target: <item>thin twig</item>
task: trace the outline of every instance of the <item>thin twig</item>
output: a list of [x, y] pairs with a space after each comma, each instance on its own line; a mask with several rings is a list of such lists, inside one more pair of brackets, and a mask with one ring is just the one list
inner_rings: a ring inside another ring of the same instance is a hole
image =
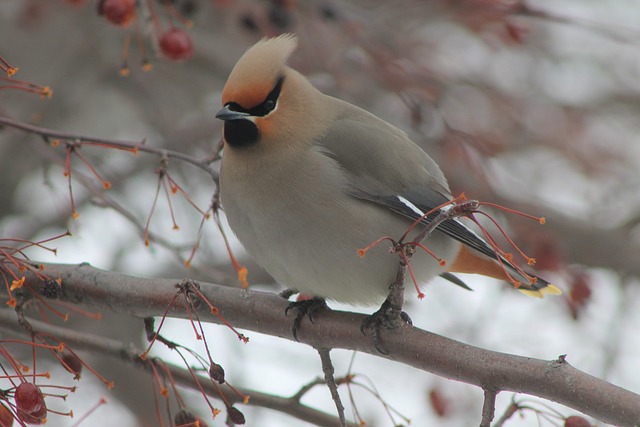
[[484, 399], [482, 411], [482, 417], [480, 427], [490, 427], [492, 421], [495, 415], [495, 409], [496, 397], [498, 392], [492, 389], [488, 389], [484, 388]]
[[337, 386], [334, 375], [334, 368], [330, 356], [330, 350], [326, 349], [316, 349], [321, 359], [322, 368], [327, 386], [329, 389], [337, 410], [341, 427], [346, 427], [346, 421], [343, 404], [339, 395]]
[[290, 399], [297, 401], [299, 401], [313, 388], [319, 385], [323, 385], [327, 382], [323, 379], [318, 377], [314, 380], [302, 386], [295, 394], [290, 397]]
[[437, 216], [432, 220], [429, 223], [420, 233], [418, 233], [411, 243], [417, 244], [421, 242], [432, 234], [438, 226], [447, 220], [458, 216], [455, 209], [447, 209], [445, 210], [441, 210]]
[[404, 283], [406, 275], [407, 267], [407, 262], [401, 257], [399, 264], [398, 269], [394, 283], [390, 287], [390, 291], [387, 299], [392, 307], [399, 307], [399, 311], [396, 313], [399, 318], [404, 301]]
[[217, 171], [209, 165], [210, 159], [201, 160], [181, 152], [150, 146], [145, 144], [145, 140], [137, 141], [128, 141], [94, 137], [76, 134], [40, 127], [17, 121], [7, 117], [0, 116], [0, 125], [6, 126], [24, 131], [28, 133], [36, 134], [48, 138], [54, 138], [63, 140], [103, 144], [119, 148], [133, 149], [153, 154], [182, 160], [194, 165], [207, 173], [217, 182], [219, 175]]
[[493, 426], [494, 427], [502, 427], [506, 421], [510, 419], [515, 413], [517, 413], [520, 408], [518, 404], [517, 404], [514, 399], [511, 404], [510, 404], [502, 415], [496, 422]]

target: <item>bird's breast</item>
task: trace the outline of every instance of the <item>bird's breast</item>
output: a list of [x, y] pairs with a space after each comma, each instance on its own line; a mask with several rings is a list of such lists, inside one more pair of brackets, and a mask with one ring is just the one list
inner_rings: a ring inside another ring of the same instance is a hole
[[[238, 167], [233, 159], [223, 159], [221, 175], [221, 189], [222, 201], [230, 226], [250, 254], [281, 284], [308, 294], [360, 305], [378, 304], [384, 299], [397, 271], [398, 261], [397, 255], [390, 253], [391, 242], [384, 240], [361, 257], [357, 252], [383, 236], [398, 240], [411, 223], [377, 205], [354, 198], [348, 194], [346, 178], [336, 163], [319, 152], [309, 151], [298, 158], [282, 159], [269, 165], [262, 162], [259, 171], [246, 169], [247, 164]], [[436, 261], [420, 254], [415, 257], [417, 274], [425, 280], [439, 273], [440, 269]], [[435, 250], [447, 258], [453, 250], [446, 240], [438, 241], [434, 238]]]

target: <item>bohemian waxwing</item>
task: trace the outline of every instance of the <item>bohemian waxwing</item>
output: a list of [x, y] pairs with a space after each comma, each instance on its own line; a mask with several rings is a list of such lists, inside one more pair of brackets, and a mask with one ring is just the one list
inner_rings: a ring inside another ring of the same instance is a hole
[[[402, 131], [361, 108], [321, 93], [302, 75], [285, 64], [298, 44], [295, 35], [260, 40], [241, 57], [231, 72], [222, 94], [223, 107], [215, 116], [224, 121], [224, 149], [220, 175], [221, 199], [231, 228], [255, 260], [280, 283], [303, 294], [359, 305], [378, 304], [384, 300], [398, 272], [399, 257], [389, 253], [389, 244], [377, 244], [362, 257], [356, 252], [385, 235], [398, 240], [421, 214], [452, 199], [446, 179], [437, 164]], [[444, 266], [424, 251], [418, 250], [410, 261], [415, 276], [421, 283], [445, 272], [479, 273], [505, 279], [505, 272], [498, 264], [494, 250], [482, 239], [456, 219], [448, 219], [422, 243], [446, 262]], [[524, 279], [519, 289], [534, 296], [559, 293], [558, 288], [539, 278], [531, 282]], [[520, 278], [507, 260], [501, 258], [502, 263]]]

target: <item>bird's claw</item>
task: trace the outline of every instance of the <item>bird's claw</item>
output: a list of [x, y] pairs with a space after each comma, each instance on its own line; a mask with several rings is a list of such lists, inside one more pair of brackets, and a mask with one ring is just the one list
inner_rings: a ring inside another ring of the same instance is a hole
[[301, 323], [304, 317], [308, 317], [313, 324], [314, 317], [318, 312], [329, 309], [324, 299], [319, 297], [315, 297], [313, 298], [290, 302], [285, 311], [285, 315], [287, 315], [291, 309], [298, 310], [293, 321], [291, 330], [295, 340], [298, 341], [298, 330], [300, 329]]
[[374, 346], [379, 353], [387, 355], [389, 352], [382, 344], [380, 337], [380, 329], [395, 329], [405, 325], [412, 325], [412, 321], [406, 312], [402, 311], [400, 307], [390, 303], [389, 300], [385, 300], [379, 310], [368, 316], [362, 321], [360, 329], [365, 336], [368, 330], [371, 334], [371, 339]]

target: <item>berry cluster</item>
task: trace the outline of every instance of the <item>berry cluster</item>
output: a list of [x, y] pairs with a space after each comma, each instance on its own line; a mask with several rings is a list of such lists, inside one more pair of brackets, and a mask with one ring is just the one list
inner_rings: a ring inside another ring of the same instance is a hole
[[[97, 7], [98, 14], [112, 24], [121, 28], [128, 28], [133, 27], [142, 59], [142, 68], [146, 71], [152, 68], [145, 56], [143, 36], [141, 36], [139, 15], [149, 16], [155, 40], [152, 40], [152, 45], [157, 47], [164, 57], [172, 61], [182, 61], [188, 59], [193, 55], [194, 47], [192, 39], [188, 32], [174, 24], [174, 19], [186, 27], [191, 27], [191, 22], [183, 17], [175, 4], [175, 0], [158, 0], [165, 19], [168, 23], [170, 29], [164, 29], [161, 18], [152, 2], [139, 2], [135, 0], [99, 0]], [[129, 74], [128, 63], [129, 46], [131, 37], [129, 33], [125, 40], [123, 65], [120, 74], [125, 75]], [[180, 8], [187, 13], [194, 8], [190, 6]], [[141, 8], [146, 8], [143, 14]]]

